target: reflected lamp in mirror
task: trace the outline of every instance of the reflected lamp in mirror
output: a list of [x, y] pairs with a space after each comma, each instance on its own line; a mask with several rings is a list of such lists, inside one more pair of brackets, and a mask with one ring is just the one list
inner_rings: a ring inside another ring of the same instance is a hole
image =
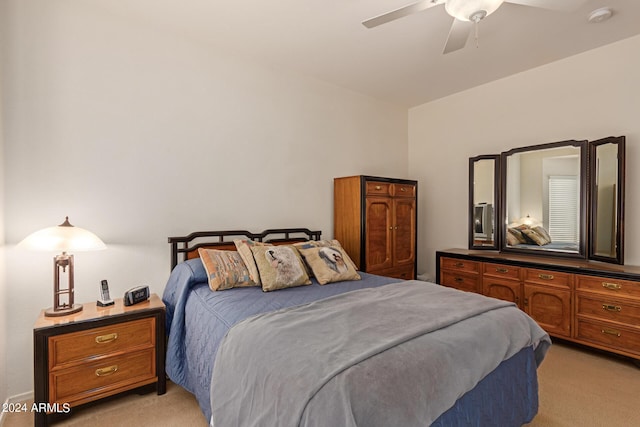
[[539, 222], [537, 219], [532, 217], [528, 214], [524, 217], [520, 218], [519, 223], [522, 224], [529, 226], [533, 226], [534, 224], [538, 224]]
[[[53, 306], [45, 311], [45, 316], [62, 316], [82, 311], [82, 305], [74, 303], [74, 260], [72, 252], [92, 251], [106, 249], [106, 246], [99, 237], [87, 230], [71, 225], [67, 217], [61, 225], [46, 228], [32, 233], [19, 243], [20, 247], [33, 250], [62, 252], [54, 257], [54, 285]], [[62, 288], [60, 282], [61, 271], [67, 274], [68, 283], [66, 288]]]

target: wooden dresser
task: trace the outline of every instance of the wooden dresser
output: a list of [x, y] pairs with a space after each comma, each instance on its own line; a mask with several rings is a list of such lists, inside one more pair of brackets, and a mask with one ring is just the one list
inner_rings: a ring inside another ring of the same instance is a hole
[[591, 261], [501, 253], [490, 251], [477, 251], [457, 249], [436, 252], [437, 280], [439, 284], [514, 302], [552, 336], [634, 358], [640, 360], [640, 267], [624, 266]]
[[126, 391], [146, 386], [154, 387], [159, 395], [166, 392], [166, 379], [164, 371], [165, 345], [165, 307], [159, 297], [153, 294], [149, 300], [132, 306], [124, 306], [122, 299], [116, 299], [113, 306], [97, 307], [95, 302], [84, 304], [81, 312], [61, 317], [46, 317], [41, 313], [34, 327], [34, 399], [39, 409], [34, 412], [36, 426], [45, 426], [57, 418], [71, 414], [74, 407]]
[[334, 238], [340, 241], [346, 251], [361, 271], [404, 279], [414, 279], [416, 274], [417, 210], [417, 181], [367, 176], [360, 176], [334, 178]]

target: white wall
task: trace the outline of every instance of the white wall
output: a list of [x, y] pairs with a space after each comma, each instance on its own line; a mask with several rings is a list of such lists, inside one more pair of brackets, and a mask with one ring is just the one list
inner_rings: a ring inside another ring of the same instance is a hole
[[[0, 404], [4, 403], [8, 397], [6, 352], [1, 349], [7, 349], [7, 334], [8, 330], [7, 321], [7, 311], [8, 307], [7, 302], [5, 259], [4, 206], [4, 172], [5, 168], [4, 155], [4, 143], [3, 106], [0, 101]], [[4, 56], [3, 46], [5, 22], [4, 18], [6, 14], [6, 2], [0, 2], [0, 58]], [[1, 101], [3, 92], [2, 77], [3, 69], [0, 65], [0, 99]], [[2, 414], [0, 414], [0, 422], [2, 418]]]
[[161, 293], [169, 273], [169, 236], [186, 234], [194, 230], [244, 228], [256, 231], [273, 227], [305, 226], [323, 231], [325, 237], [332, 237], [332, 177], [356, 174], [408, 177], [407, 110], [314, 80], [212, 51], [208, 46], [94, 10], [81, 1], [9, 0], [7, 8], [3, 87], [4, 95], [6, 202], [4, 212], [7, 247], [7, 323], [0, 333], [6, 337], [9, 396], [32, 390], [32, 325], [40, 310], [52, 305], [52, 254], [23, 252], [14, 245], [34, 230], [61, 223], [67, 214], [73, 224], [94, 231], [110, 248], [103, 252], [76, 254], [76, 301], [95, 301], [99, 279], [108, 279], [116, 297], [132, 286], [147, 283], [154, 292]]
[[[8, 329], [7, 326], [7, 310], [8, 308], [6, 294], [5, 245], [4, 230], [4, 148], [2, 113], [2, 105], [0, 102], [0, 349], [7, 348], [6, 339]], [[8, 395], [7, 386], [6, 352], [0, 350], [0, 405], [6, 400]], [[0, 100], [2, 97], [2, 86], [0, 82]], [[0, 6], [0, 15], [3, 9]]]
[[625, 264], [640, 265], [640, 191], [634, 184], [640, 182], [640, 139], [640, 85], [637, 80], [640, 72], [640, 35], [610, 45], [413, 108], [409, 112], [409, 175], [420, 180], [419, 237], [419, 271], [435, 272], [435, 251], [454, 247], [467, 248], [468, 194], [468, 158], [482, 154], [496, 154], [517, 147], [571, 139], [593, 140], [608, 136], [627, 135]]

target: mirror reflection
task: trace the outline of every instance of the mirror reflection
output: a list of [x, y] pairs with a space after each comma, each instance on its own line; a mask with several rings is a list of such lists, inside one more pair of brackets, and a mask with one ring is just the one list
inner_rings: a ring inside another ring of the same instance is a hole
[[496, 178], [495, 174], [496, 166], [496, 158], [491, 159], [480, 159], [473, 162], [473, 187], [472, 191], [473, 205], [472, 221], [473, 227], [473, 246], [486, 246], [495, 247], [495, 188]]
[[506, 226], [505, 247], [530, 251], [549, 251], [576, 254], [583, 253], [584, 242], [584, 218], [581, 194], [583, 190], [582, 159], [582, 143], [572, 142], [548, 144], [541, 148], [531, 147], [506, 153], [506, 169], [505, 220]]
[[591, 214], [590, 233], [589, 258], [607, 262], [614, 262], [620, 264], [624, 262], [623, 234], [624, 226], [624, 175], [625, 137], [609, 137], [590, 143], [590, 159]]
[[596, 152], [595, 194], [597, 207], [595, 218], [594, 251], [595, 255], [610, 257], [616, 257], [616, 250], [615, 231], [617, 226], [616, 222], [617, 214], [616, 210], [617, 202], [617, 178], [618, 174], [617, 165], [617, 146], [613, 144], [605, 144], [597, 147]]

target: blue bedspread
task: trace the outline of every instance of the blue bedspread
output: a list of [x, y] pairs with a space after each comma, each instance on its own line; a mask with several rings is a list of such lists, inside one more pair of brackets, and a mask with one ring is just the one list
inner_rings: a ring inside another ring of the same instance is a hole
[[265, 293], [259, 287], [239, 288], [213, 292], [208, 288], [206, 272], [199, 258], [180, 263], [173, 271], [165, 288], [163, 298], [167, 312], [167, 330], [169, 337], [167, 348], [166, 371], [170, 379], [195, 395], [206, 418], [210, 418], [211, 412], [209, 398], [211, 375], [219, 343], [231, 327], [242, 320], [254, 315], [307, 303], [349, 291], [380, 286], [398, 281], [398, 279], [383, 277], [360, 272], [363, 280], [320, 285], [312, 278], [312, 285], [286, 289]]
[[549, 344], [548, 335], [513, 303], [420, 281], [410, 281], [351, 292], [303, 305], [251, 317], [233, 327], [221, 343], [213, 373], [211, 401], [214, 427], [270, 426], [311, 427], [336, 426], [423, 426], [434, 421], [503, 361], [518, 353], [522, 348], [534, 346], [537, 360], [542, 361]]

